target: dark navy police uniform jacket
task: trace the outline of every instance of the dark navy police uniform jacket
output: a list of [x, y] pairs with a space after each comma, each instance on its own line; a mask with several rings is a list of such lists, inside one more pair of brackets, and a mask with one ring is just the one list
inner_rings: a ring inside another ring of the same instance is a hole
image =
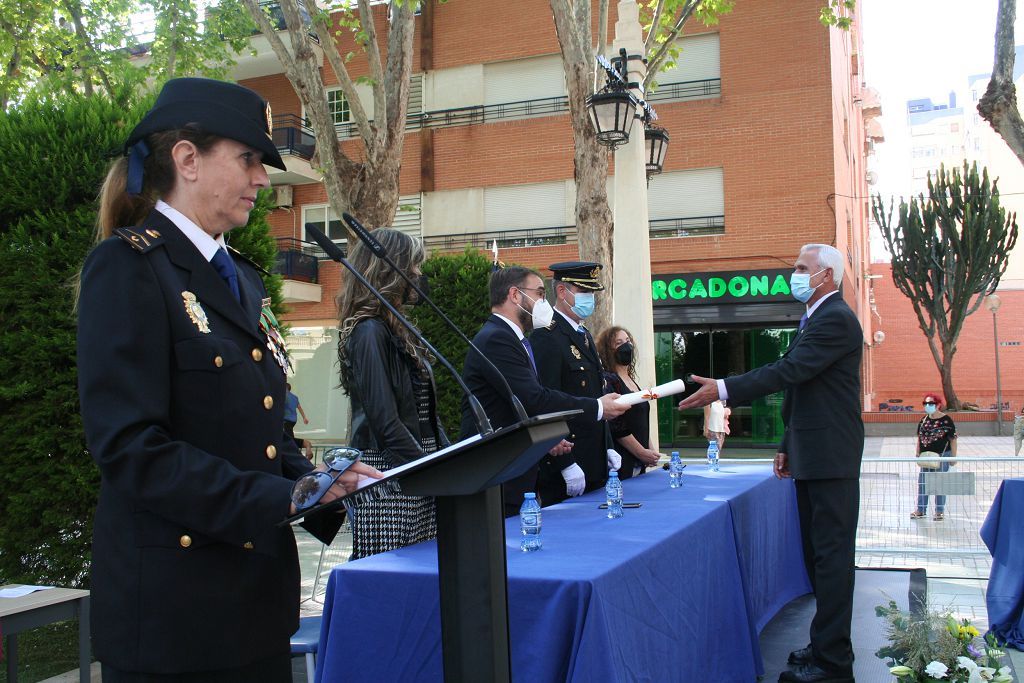
[[[264, 288], [255, 267], [235, 256], [242, 304], [188, 238], [167, 218], [154, 210], [144, 223], [96, 246], [82, 271], [78, 339], [79, 390], [88, 447], [101, 472], [102, 481], [95, 521], [91, 584], [93, 650], [98, 659], [120, 670], [171, 673], [238, 667], [288, 651], [290, 635], [297, 629], [300, 577], [292, 529], [275, 525], [287, 515], [292, 480], [312, 468], [284, 435], [285, 376], [258, 326]], [[334, 520], [321, 535], [329, 539], [337, 528]]]

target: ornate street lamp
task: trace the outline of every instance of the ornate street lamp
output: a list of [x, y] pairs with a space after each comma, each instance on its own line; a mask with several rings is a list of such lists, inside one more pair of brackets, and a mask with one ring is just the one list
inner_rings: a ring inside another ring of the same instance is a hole
[[616, 60], [614, 65], [599, 55], [598, 62], [606, 70], [607, 82], [603, 89], [587, 98], [586, 105], [596, 132], [598, 142], [613, 150], [628, 141], [638, 105], [638, 99], [630, 92], [625, 78], [626, 62], [625, 50], [621, 50], [622, 56]]
[[646, 173], [648, 177], [662, 173], [670, 137], [665, 129], [650, 123], [645, 127], [645, 159]]

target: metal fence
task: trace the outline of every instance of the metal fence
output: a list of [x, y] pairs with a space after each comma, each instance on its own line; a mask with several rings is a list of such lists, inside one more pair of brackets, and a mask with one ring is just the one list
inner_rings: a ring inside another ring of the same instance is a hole
[[[957, 457], [948, 471], [926, 472], [920, 477], [922, 471], [914, 457], [873, 457], [863, 459], [860, 482], [860, 508], [857, 538], [858, 566], [885, 567], [928, 567], [929, 576], [946, 575], [968, 578], [988, 578], [991, 556], [978, 534], [1003, 479], [1024, 477], [1024, 457]], [[722, 459], [723, 465], [770, 464], [771, 459]], [[920, 492], [928, 496], [926, 516], [912, 520]], [[942, 521], [934, 520], [937, 495], [946, 496]], [[684, 459], [684, 461], [700, 467], [703, 459]]]

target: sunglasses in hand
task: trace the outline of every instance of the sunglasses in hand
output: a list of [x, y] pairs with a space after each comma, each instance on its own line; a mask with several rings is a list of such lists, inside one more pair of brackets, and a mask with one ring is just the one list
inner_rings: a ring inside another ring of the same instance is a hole
[[301, 476], [294, 483], [291, 494], [291, 500], [297, 511], [302, 511], [317, 504], [343, 473], [359, 460], [362, 454], [360, 450], [348, 447], [339, 447], [330, 449], [324, 453], [323, 462], [329, 471], [312, 471]]

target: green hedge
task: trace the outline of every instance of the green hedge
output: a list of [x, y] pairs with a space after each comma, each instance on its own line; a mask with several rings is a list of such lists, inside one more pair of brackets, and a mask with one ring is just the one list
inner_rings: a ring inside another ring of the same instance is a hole
[[[472, 340], [490, 312], [488, 289], [488, 280], [492, 266], [490, 258], [477, 250], [467, 249], [464, 253], [453, 255], [436, 254], [425, 260], [422, 270], [430, 279], [431, 297], [452, 321]], [[448, 358], [457, 371], [461, 374], [468, 346], [441, 319], [432, 309], [424, 305], [412, 309], [414, 322], [437, 349]], [[439, 363], [434, 363], [434, 372], [438, 389], [439, 415], [449, 438], [454, 441], [459, 435], [462, 394], [456, 382]]]
[[[85, 445], [78, 404], [75, 349], [74, 280], [94, 240], [98, 191], [111, 158], [120, 153], [125, 138], [142, 113], [142, 107], [127, 110], [100, 97], [70, 96], [58, 102], [30, 103], [0, 116], [0, 177], [7, 191], [0, 193], [0, 436], [4, 457], [0, 480], [0, 583], [15, 582], [87, 585], [92, 519], [100, 479]], [[254, 226], [236, 236], [233, 244], [269, 269], [274, 261], [273, 240], [268, 237], [265, 212], [254, 212]]]

